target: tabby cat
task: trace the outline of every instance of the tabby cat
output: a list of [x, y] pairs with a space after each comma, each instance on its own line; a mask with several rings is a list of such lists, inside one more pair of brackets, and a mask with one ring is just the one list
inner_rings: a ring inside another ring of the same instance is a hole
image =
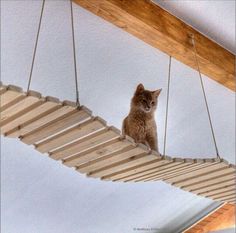
[[155, 91], [149, 91], [144, 88], [143, 84], [139, 84], [137, 87], [133, 97], [131, 101], [131, 106], [130, 111], [128, 115], [123, 122], [122, 131], [123, 135], [127, 135], [133, 138], [136, 143], [142, 143], [149, 147], [149, 148], [158, 152], [158, 146], [157, 129], [155, 120], [154, 116], [158, 101], [158, 96], [160, 95], [162, 88]]

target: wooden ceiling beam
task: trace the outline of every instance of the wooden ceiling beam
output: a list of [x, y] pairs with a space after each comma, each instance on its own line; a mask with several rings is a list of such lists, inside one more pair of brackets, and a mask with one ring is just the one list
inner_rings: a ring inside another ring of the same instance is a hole
[[194, 69], [197, 69], [194, 58], [193, 47], [190, 41], [190, 35], [193, 35], [195, 39], [197, 52], [197, 56], [199, 60], [201, 72], [217, 82], [234, 91], [235, 91], [235, 55], [225, 49], [188, 25], [149, 0], [72, 0], [77, 4], [95, 14], [110, 22], [137, 37], [152, 46], [171, 56]]
[[236, 210], [235, 205], [229, 204], [224, 204], [224, 205], [219, 208], [218, 208], [210, 214], [203, 218], [192, 226], [182, 232], [185, 233], [200, 233], [209, 232], [227, 229], [235, 227], [236, 221], [235, 216], [235, 212]]

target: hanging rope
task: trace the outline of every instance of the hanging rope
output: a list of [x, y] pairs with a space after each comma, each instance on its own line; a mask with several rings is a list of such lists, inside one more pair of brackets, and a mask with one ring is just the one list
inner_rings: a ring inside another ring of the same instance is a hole
[[42, 18], [44, 9], [45, 1], [46, 0], [42, 0], [42, 4], [40, 18], [38, 28], [36, 39], [35, 45], [34, 47], [33, 58], [32, 60], [30, 73], [28, 82], [27, 91], [28, 93], [30, 88], [31, 83], [33, 70], [34, 66], [34, 64], [37, 48], [38, 42], [41, 26]]
[[210, 113], [208, 104], [206, 95], [204, 86], [203, 81], [200, 70], [199, 62], [197, 56], [196, 46], [195, 44], [194, 35], [191, 35], [192, 44], [194, 49], [194, 52], [195, 62], [198, 70], [199, 76], [200, 81], [203, 94], [206, 107], [209, 121], [212, 135], [213, 139], [216, 152], [217, 157], [220, 158], [217, 145], [214, 131], [212, 122]]
[[169, 99], [169, 94], [170, 86], [171, 70], [171, 64], [172, 58], [170, 55], [169, 60], [169, 64], [168, 77], [167, 92], [166, 107], [165, 125], [164, 134], [164, 143], [163, 156], [167, 155], [166, 154], [166, 147], [167, 131], [167, 123], [168, 115]]
[[77, 71], [76, 52], [75, 47], [75, 43], [74, 26], [73, 13], [72, 0], [70, 0], [71, 17], [72, 34], [73, 51], [74, 65], [74, 70], [75, 80], [76, 96], [76, 105], [79, 106], [80, 106], [79, 99], [78, 81]]

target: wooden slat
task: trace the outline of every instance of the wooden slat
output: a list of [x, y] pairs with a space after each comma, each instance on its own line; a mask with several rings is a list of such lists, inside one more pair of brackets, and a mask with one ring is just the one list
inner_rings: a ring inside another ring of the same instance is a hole
[[72, 155], [81, 153], [82, 152], [91, 149], [99, 147], [105, 143], [110, 141], [114, 139], [117, 139], [121, 136], [112, 128], [108, 127], [95, 133], [83, 138], [73, 142], [74, 143], [69, 144], [54, 151], [50, 152], [50, 154], [51, 158], [56, 159], [63, 159]]
[[208, 196], [206, 197], [213, 199], [222, 198], [223, 197], [227, 197], [228, 195], [232, 195], [236, 196], [236, 190], [231, 190], [220, 194], [216, 194]]
[[226, 191], [221, 191], [215, 194], [205, 196], [208, 198], [222, 197], [222, 196], [233, 193], [236, 193], [236, 191], [234, 187], [233, 186], [230, 190]]
[[105, 128], [106, 124], [106, 122], [101, 119], [97, 117], [96, 117], [85, 122], [68, 129], [59, 134], [56, 135], [40, 143], [36, 144], [36, 149], [42, 153], [48, 152], [54, 150], [59, 147], [61, 147], [70, 142], [80, 139], [100, 130]]
[[223, 201], [228, 202], [234, 200], [232, 201], [236, 200], [236, 196], [235, 193], [224, 197], [218, 198], [214, 198], [214, 200], [221, 201]]
[[22, 114], [19, 116], [14, 120], [13, 120], [1, 127], [1, 133], [4, 134], [6, 135], [4, 136], [11, 136], [7, 133], [10, 131], [16, 129], [22, 124], [26, 123], [33, 120], [33, 121], [42, 116], [42, 114], [46, 112], [55, 108], [59, 103], [59, 99], [51, 97], [47, 97], [39, 100], [39, 106], [35, 105], [36, 107], [23, 114]]
[[57, 121], [52, 121], [40, 128], [33, 131], [28, 134], [24, 135], [21, 139], [24, 143], [28, 144], [32, 144], [38, 142], [43, 139], [53, 135], [75, 124], [78, 124], [87, 119], [91, 118], [91, 114], [87, 111], [82, 108], [79, 110], [75, 109], [73, 112], [69, 112], [59, 119], [55, 120]]
[[219, 177], [216, 179], [203, 181], [203, 182], [192, 184], [184, 186], [183, 188], [187, 188], [189, 190], [194, 190], [204, 187], [216, 184], [227, 181], [228, 180], [234, 179], [236, 176], [235, 172], [233, 172], [226, 175]]
[[82, 165], [77, 167], [78, 170], [82, 173], [86, 173], [94, 171], [98, 169], [100, 169], [112, 164], [122, 161], [128, 158], [142, 154], [144, 151], [144, 149], [137, 147], [133, 148], [133, 146], [132, 146], [125, 148], [122, 150], [99, 158], [88, 162], [89, 163], [82, 164]]
[[22, 99], [25, 98], [26, 95], [23, 93], [22, 89], [16, 86], [10, 85], [6, 88], [8, 89], [2, 93], [0, 99], [0, 110], [1, 112], [12, 105], [13, 105]]
[[134, 181], [138, 181], [141, 180], [146, 182], [151, 181], [155, 181], [169, 179], [170, 177], [174, 177], [176, 173], [176, 177], [178, 175], [187, 174], [188, 172], [192, 172], [198, 170], [198, 169], [202, 169], [203, 167], [207, 167], [207, 164], [199, 164], [195, 163], [197, 164], [190, 164], [184, 167], [177, 168], [172, 171], [171, 170], [167, 172], [161, 172], [156, 175], [147, 177], [143, 179], [144, 178], [140, 179]]
[[1, 95], [7, 91], [7, 86], [6, 86], [2, 84], [0, 84], [0, 97], [1, 99]]
[[[41, 119], [48, 115], [51, 116], [51, 114], [58, 110], [62, 108], [62, 106], [59, 102], [59, 104], [54, 104], [50, 102], [46, 103], [44, 104], [46, 105], [39, 106], [39, 114], [36, 115], [34, 114], [29, 117], [29, 119], [26, 118], [25, 122], [10, 130], [5, 133], [4, 135], [11, 138], [14, 138], [23, 136], [24, 132], [26, 133], [32, 131], [31, 129], [38, 128], [40, 127], [40, 123], [42, 123]], [[43, 108], [40, 108], [41, 107]]]
[[[201, 185], [202, 184], [197, 184], [200, 185], [196, 187], [193, 189], [189, 189], [191, 190], [187, 189], [186, 191], [190, 191], [196, 194], [198, 194], [202, 192], [205, 192], [211, 190], [215, 190], [223, 188], [228, 185], [232, 185], [234, 179], [230, 178], [231, 179], [227, 179], [223, 181], [218, 182], [217, 181], [215, 185], [213, 182], [213, 184], [209, 184], [202, 186]], [[219, 192], [221, 192], [220, 189]]]
[[236, 198], [232, 198], [225, 200], [220, 200], [227, 203], [232, 203], [232, 204], [236, 202]]
[[[234, 183], [231, 179], [231, 181], [226, 181], [224, 185], [225, 186], [219, 185], [220, 186], [216, 186], [215, 185], [213, 190], [211, 186], [208, 190], [207, 188], [203, 191], [205, 192], [202, 192], [196, 195], [198, 195], [206, 197], [210, 195], [213, 195], [218, 193], [218, 192], [223, 190], [228, 191], [234, 189], [236, 189], [235, 181]], [[213, 197], [212, 199], [214, 199]]]
[[178, 164], [182, 164], [184, 162], [182, 161], [178, 162], [177, 161], [177, 165], [174, 160], [173, 161], [169, 161], [169, 163], [164, 163], [164, 164], [160, 166], [161, 165], [157, 163], [156, 165], [150, 168], [147, 168], [135, 173], [133, 172], [130, 176], [129, 174], [115, 180], [118, 181], [122, 181], [126, 182], [133, 181], [133, 179], [141, 177], [144, 175], [148, 174], [154, 170], [160, 171], [164, 169], [171, 168], [174, 166], [178, 165]]
[[208, 181], [209, 180], [213, 180], [218, 178], [222, 176], [232, 174], [234, 172], [233, 169], [227, 168], [222, 168], [218, 170], [213, 172], [214, 171], [207, 173], [203, 174], [197, 177], [190, 179], [189, 180], [175, 183], [173, 184], [178, 187], [184, 188], [184, 190], [188, 190], [188, 187], [185, 187], [190, 184], [194, 184]]
[[[179, 172], [184, 171], [189, 168], [195, 168], [201, 164], [199, 164], [191, 162], [183, 162], [177, 163], [179, 162], [174, 162], [175, 166], [162, 170], [162, 169], [158, 171], [158, 170], [155, 172], [151, 172], [153, 173], [142, 176], [144, 175], [141, 175], [131, 180], [136, 182], [139, 181], [150, 181], [155, 179], [155, 180], [159, 179], [163, 179], [170, 174], [176, 173]], [[129, 179], [128, 181], [130, 181]]]
[[199, 195], [208, 196], [214, 194], [216, 194], [220, 192], [231, 190], [233, 188], [235, 188], [235, 181], [234, 179], [232, 180], [232, 179], [218, 184], [205, 187], [197, 190], [191, 191], [192, 192]]
[[[148, 170], [137, 174], [125, 179], [126, 182], [131, 181], [142, 181], [146, 179], [147, 178], [152, 177], [156, 175], [161, 173], [162, 174], [168, 171], [170, 171], [178, 168], [179, 167], [185, 167], [190, 164], [185, 164], [184, 161], [176, 162], [178, 161], [173, 161], [172, 163], [164, 165], [164, 166], [151, 169]], [[124, 181], [124, 179], [121, 180]]]
[[41, 96], [40, 93], [34, 92], [32, 92], [27, 95], [29, 96], [24, 96], [24, 98], [17, 102], [18, 103], [13, 104], [7, 108], [3, 110], [1, 108], [1, 125], [4, 125], [4, 122], [8, 120], [7, 119], [15, 115], [23, 110], [28, 108], [28, 107], [36, 102], [38, 102]]
[[113, 176], [114, 173], [127, 169], [140, 165], [144, 164], [148, 162], [153, 162], [157, 161], [159, 157], [158, 157], [155, 155], [151, 154], [147, 154], [147, 152], [144, 152], [143, 154], [135, 156], [132, 157], [122, 161], [103, 168], [101, 169], [99, 169], [88, 174], [88, 176], [95, 177], [102, 177], [102, 179], [107, 180], [114, 180], [112, 176]]
[[189, 180], [193, 179], [202, 175], [205, 174], [212, 173], [210, 172], [220, 169], [229, 167], [228, 166], [228, 165], [224, 163], [217, 163], [219, 164], [215, 164], [209, 167], [203, 168], [195, 171], [189, 174], [186, 174], [174, 177], [175, 178], [166, 179], [165, 181], [170, 183], [177, 184], [181, 183], [182, 182], [187, 182]]
[[113, 153], [117, 151], [119, 151], [126, 147], [130, 147], [131, 143], [129, 141], [123, 140], [119, 138], [115, 138], [104, 143], [94, 149], [88, 150], [81, 153], [75, 155], [64, 160], [63, 164], [70, 167], [74, 166], [78, 166], [84, 163], [86, 163], [92, 160], [96, 159], [100, 157], [106, 156]]
[[106, 132], [111, 128], [107, 127], [106, 127], [98, 131], [92, 133], [81, 138], [56, 149], [49, 152], [50, 157], [56, 160], [63, 159], [71, 155], [75, 154], [78, 149], [79, 151], [78, 144], [83, 143], [87, 141], [93, 139], [91, 138], [95, 138], [100, 135], [105, 133]]
[[[163, 159], [159, 156], [157, 156], [157, 160], [156, 160], [142, 164], [130, 167], [126, 169], [121, 169], [115, 170], [117, 168], [115, 167], [120, 165], [112, 165], [114, 166], [113, 171], [110, 171], [106, 172], [106, 175], [108, 179], [112, 179], [114, 181], [118, 181], [121, 179], [130, 175], [132, 175], [142, 171], [145, 171], [154, 167], [161, 166], [165, 166], [163, 165], [168, 164], [174, 162], [171, 160], [165, 160]], [[104, 169], [105, 171], [105, 168]]]
[[[145, 164], [147, 162], [153, 162], [157, 161], [157, 159], [154, 155], [150, 154], [149, 155], [143, 154], [145, 155], [135, 156], [127, 161], [123, 161], [123, 163], [119, 163], [121, 164], [115, 167], [115, 171], [122, 171], [124, 169], [131, 168], [135, 166]], [[104, 180], [115, 180], [108, 174], [107, 176], [106, 173], [109, 172], [110, 174], [111, 170], [113, 173], [113, 169], [111, 167], [110, 171], [108, 168], [106, 171], [101, 171], [101, 173], [105, 173], [104, 174], [102, 178]], [[95, 174], [97, 175], [100, 174], [96, 172]]]
[[222, 169], [224, 170], [218, 170], [220, 171], [210, 173], [202, 176], [201, 177], [190, 180], [186, 183], [182, 184], [183, 183], [179, 184], [175, 184], [175, 186], [180, 187], [186, 191], [192, 190], [187, 187], [184, 185], [191, 184], [199, 184], [203, 183], [208, 185], [207, 182], [212, 180], [216, 180], [222, 176], [232, 174], [232, 172], [228, 172], [227, 169]]
[[[54, 120], [57, 116], [65, 115], [64, 110], [69, 107], [66, 107], [60, 103], [59, 104], [55, 104], [54, 106], [47, 108], [49, 106], [45, 106], [47, 107], [42, 109], [41, 110], [39, 115], [33, 115], [35, 116], [31, 119], [27, 120], [23, 123], [19, 125], [19, 126], [12, 129], [5, 133], [5, 136], [14, 138], [19, 137], [19, 138], [26, 134], [31, 132], [32, 131], [41, 127], [52, 120]], [[72, 107], [70, 110], [73, 111]], [[68, 108], [67, 111], [69, 110]]]
[[57, 120], [62, 118], [67, 114], [72, 112], [76, 109], [73, 106], [69, 105], [60, 105], [59, 108], [55, 109], [55, 111], [49, 112], [45, 112], [48, 114], [44, 115], [36, 120], [29, 122], [24, 123], [19, 126], [19, 128], [10, 133], [8, 136], [12, 136], [16, 137], [23, 136], [29, 133], [34, 130], [38, 129], [53, 121], [57, 121]]
[[194, 69], [197, 69], [193, 52], [193, 47], [190, 42], [189, 36], [190, 34], [194, 35], [196, 43], [197, 56], [199, 60], [200, 68], [201, 72], [216, 81], [228, 88], [235, 91], [235, 56], [233, 54], [188, 25], [162, 8], [148, 0], [76, 0], [72, 0], [76, 3], [95, 14], [110, 22], [135, 36], [154, 47], [170, 55], [176, 59]]
[[236, 200], [235, 198], [232, 198], [232, 199], [225, 201], [223, 201], [223, 202], [231, 204], [234, 204], [235, 206]]
[[162, 179], [165, 181], [167, 179], [168, 179], [181, 175], [185, 174], [190, 173], [197, 170], [210, 166], [211, 166], [216, 163], [207, 163], [205, 162], [201, 163], [197, 162], [193, 164], [188, 166], [187, 167], [182, 169], [178, 169], [175, 171], [171, 171], [165, 174], [160, 174], [155, 177], [152, 177], [152, 179], [147, 179], [144, 181], [150, 181], [148, 180], [156, 181]]
[[28, 96], [24, 98], [20, 101], [16, 103], [10, 107], [5, 109], [6, 110], [1, 111], [1, 118], [0, 125], [1, 127], [7, 124], [21, 116], [26, 113], [30, 111], [41, 104], [41, 102], [40, 97], [41, 99], [41, 94], [37, 92], [31, 91], [28, 94]]
[[[220, 193], [218, 192], [226, 192], [232, 190], [233, 187], [235, 190], [235, 184], [230, 184], [232, 185], [224, 186], [224, 188], [217, 189], [213, 190], [209, 190], [209, 191], [202, 194], [198, 194], [198, 195], [203, 196], [207, 198], [208, 198], [215, 200], [217, 199], [209, 197], [208, 197], [208, 193], [210, 195], [215, 195]], [[222, 191], [223, 190], [225, 191]]]

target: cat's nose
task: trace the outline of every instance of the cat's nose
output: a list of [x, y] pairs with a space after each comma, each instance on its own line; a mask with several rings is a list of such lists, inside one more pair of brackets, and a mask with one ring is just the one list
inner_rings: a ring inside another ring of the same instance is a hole
[[146, 108], [147, 111], [151, 109], [150, 108], [148, 105]]

